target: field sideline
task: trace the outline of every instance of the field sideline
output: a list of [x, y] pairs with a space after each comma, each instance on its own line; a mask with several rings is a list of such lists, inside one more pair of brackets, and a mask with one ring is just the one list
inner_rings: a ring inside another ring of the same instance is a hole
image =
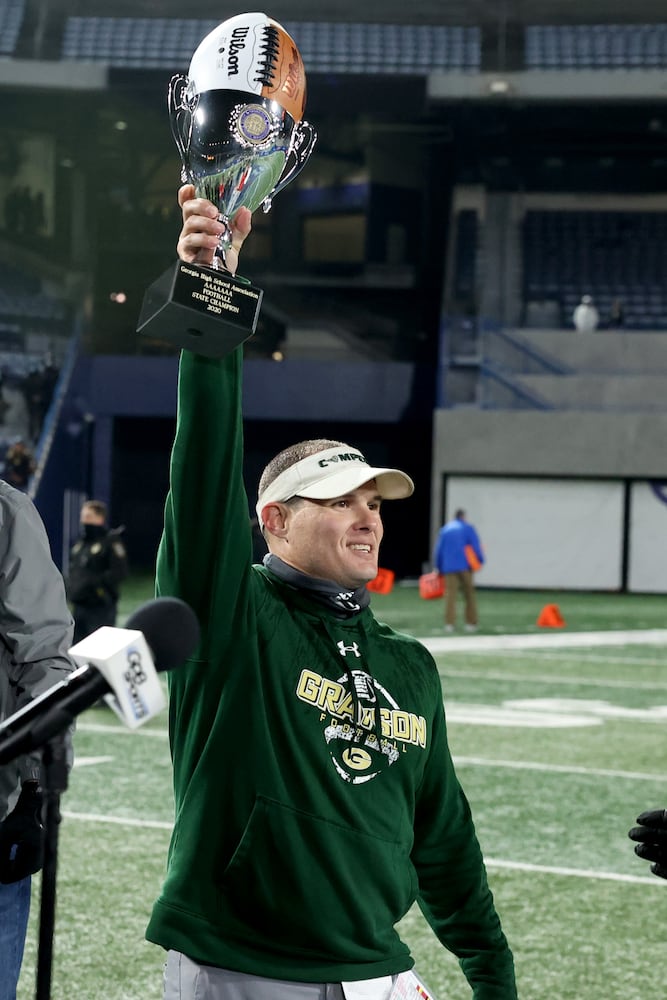
[[[635, 857], [626, 832], [642, 809], [667, 805], [667, 666], [664, 597], [615, 595], [480, 594], [482, 634], [443, 636], [439, 602], [419, 602], [410, 588], [396, 588], [393, 594], [372, 599], [378, 616], [420, 636], [432, 650], [441, 673], [452, 751], [460, 778], [470, 800], [498, 908], [515, 955], [520, 997], [530, 1000], [644, 1000], [662, 979], [667, 908], [667, 883], [650, 875], [648, 865]], [[106, 709], [94, 709], [81, 716], [76, 738], [77, 763], [63, 801], [52, 1000], [160, 1000], [162, 952], [142, 939], [148, 915], [162, 879], [171, 822], [170, 766], [164, 714], [134, 734], [122, 727]], [[440, 1000], [464, 1000], [471, 995], [454, 959], [441, 947], [415, 907], [400, 927], [423, 975]], [[40, 880], [36, 878], [28, 947], [17, 1000], [33, 997]], [[535, 607], [557, 598], [569, 627], [561, 631], [534, 628]], [[146, 594], [128, 596], [128, 611]]]

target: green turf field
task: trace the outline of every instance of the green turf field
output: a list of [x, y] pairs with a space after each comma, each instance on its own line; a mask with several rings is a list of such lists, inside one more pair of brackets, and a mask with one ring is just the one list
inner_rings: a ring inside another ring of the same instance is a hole
[[[452, 751], [471, 804], [497, 904], [515, 955], [521, 1000], [643, 1000], [664, 995], [667, 883], [650, 875], [648, 865], [635, 857], [626, 833], [640, 810], [667, 805], [667, 653], [661, 641], [642, 642], [640, 633], [617, 645], [594, 644], [607, 630], [664, 628], [666, 597], [481, 591], [479, 636], [442, 637], [442, 603], [420, 600], [413, 586], [372, 598], [378, 616], [437, 645]], [[162, 952], [142, 939], [148, 915], [163, 875], [171, 815], [170, 768], [164, 714], [133, 734], [103, 708], [82, 714], [76, 738], [77, 763], [63, 801], [52, 1000], [160, 1000]], [[402, 931], [438, 1000], [463, 1000], [471, 994], [455, 960], [438, 943], [416, 909], [403, 920]], [[599, 633], [576, 647], [489, 649], [480, 645], [504, 634], [569, 636], [578, 631]], [[19, 1000], [33, 997], [40, 881], [38, 876]], [[541, 606], [556, 601], [568, 625], [564, 630], [541, 630], [534, 625]], [[121, 618], [150, 595], [150, 582], [143, 578], [125, 588]]]
[[[542, 607], [549, 603], [557, 603], [569, 630], [667, 628], [667, 598], [662, 595], [635, 595], [631, 594], [542, 591], [481, 590], [478, 594], [480, 633], [492, 634], [538, 632], [536, 621]], [[421, 636], [441, 635], [443, 631], [444, 611], [443, 600], [421, 600], [415, 581], [396, 586], [389, 595], [373, 594], [373, 606], [377, 616], [399, 629]], [[152, 578], [146, 575], [135, 577], [125, 585], [120, 607], [121, 618], [136, 608], [138, 604], [152, 596]]]

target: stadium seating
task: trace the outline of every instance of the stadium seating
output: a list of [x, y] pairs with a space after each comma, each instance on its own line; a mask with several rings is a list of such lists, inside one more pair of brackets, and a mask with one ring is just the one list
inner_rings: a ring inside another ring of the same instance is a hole
[[[310, 72], [427, 74], [438, 70], [479, 71], [481, 59], [481, 31], [475, 27], [419, 25], [361, 24], [324, 22], [285, 22], [284, 27], [293, 36]], [[199, 41], [220, 22], [213, 20], [152, 18], [91, 17], [70, 16], [66, 20], [61, 53], [63, 59], [102, 61], [118, 67], [157, 68], [186, 68]]]
[[526, 25], [525, 30], [525, 68], [542, 70], [601, 69], [646, 69], [667, 67], [667, 24], [639, 24]]
[[66, 19], [61, 52], [62, 58], [89, 61], [103, 61], [121, 67], [155, 68], [187, 65], [193, 51], [204, 36], [216, 26], [217, 20], [111, 17], [85, 17], [71, 16]]
[[0, 320], [5, 323], [25, 319], [35, 319], [53, 321], [54, 326], [66, 318], [67, 308], [63, 301], [43, 291], [38, 278], [32, 273], [27, 272], [4, 261], [0, 261]]
[[[284, 26], [295, 39], [311, 72], [426, 74], [445, 71], [479, 72], [481, 65], [481, 28], [473, 26], [411, 25], [323, 22], [285, 22]], [[105, 62], [117, 67], [158, 68], [186, 67], [199, 41], [219, 22], [213, 19], [70, 16], [65, 21], [61, 58]], [[625, 24], [526, 25], [524, 36], [524, 68], [540, 70], [667, 68], [667, 24]], [[13, 52], [23, 14], [24, 0], [5, 0], [0, 6], [0, 52]]]
[[15, 49], [25, 14], [25, 0], [0, 0], [0, 56], [7, 56], [12, 55]]
[[623, 303], [625, 328], [652, 330], [667, 329], [667, 213], [626, 211], [528, 211], [524, 217], [522, 254], [524, 267], [523, 290], [524, 302], [556, 301], [560, 304], [562, 326], [571, 326], [573, 310], [583, 294], [592, 294], [603, 322], [615, 298]]
[[0, 370], [5, 386], [11, 385], [18, 386], [29, 372], [41, 367], [46, 356], [50, 356], [57, 364], [61, 363], [71, 338], [72, 308], [64, 299], [56, 297], [43, 287], [34, 272], [30, 272], [6, 261], [0, 261]]

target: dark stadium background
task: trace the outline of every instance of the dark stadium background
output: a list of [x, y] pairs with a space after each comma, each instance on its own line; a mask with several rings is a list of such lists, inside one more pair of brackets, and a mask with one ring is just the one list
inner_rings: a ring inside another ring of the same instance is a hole
[[[433, 412], [439, 406], [474, 406], [476, 369], [464, 366], [442, 391], [442, 350], [449, 351], [443, 331], [474, 329], [482, 322], [507, 322], [501, 306], [482, 315], [452, 235], [452, 197], [458, 185], [478, 185], [487, 191], [631, 195], [665, 190], [667, 159], [667, 86], [649, 96], [623, 91], [622, 66], [601, 68], [613, 84], [607, 94], [587, 97], [588, 78], [570, 69], [559, 70], [570, 79], [566, 98], [559, 82], [539, 100], [503, 88], [503, 82], [525, 69], [527, 26], [659, 24], [667, 19], [664, 2], [474, 2], [276, 2], [265, 11], [287, 25], [314, 24], [340, 24], [479, 28], [479, 64], [460, 71], [465, 92], [433, 97], [428, 69], [375, 65], [349, 69], [305, 54], [309, 90], [306, 116], [319, 130], [318, 146], [302, 177], [277, 197], [270, 215], [255, 220], [255, 247], [245, 252], [242, 270], [265, 290], [265, 308], [257, 337], [248, 345], [247, 466], [249, 493], [266, 459], [292, 440], [320, 434], [344, 438], [365, 448], [374, 462], [404, 466], [415, 478], [419, 491], [401, 510], [389, 510], [383, 562], [402, 576], [418, 574], [429, 557], [433, 514], [431, 507]], [[101, 494], [110, 501], [113, 524], [124, 523], [134, 566], [150, 568], [159, 534], [174, 416], [175, 354], [138, 338], [134, 329], [144, 289], [174, 258], [179, 218], [174, 206], [180, 166], [166, 116], [166, 87], [172, 72], [186, 72], [188, 64], [105, 66], [102, 83], [92, 85], [91, 63], [71, 62], [63, 74], [63, 40], [71, 17], [223, 20], [241, 9], [228, 3], [124, 2], [26, 0], [16, 45], [0, 59], [0, 184], [9, 189], [27, 136], [37, 139], [54, 196], [50, 218], [42, 234], [0, 232], [0, 283], [13, 284], [13, 267], [43, 283], [68, 302], [67, 321], [79, 336], [77, 356], [59, 408], [34, 446], [41, 463], [34, 493], [59, 562], [67, 546], [76, 497]], [[299, 317], [304, 329], [334, 324], [351, 355], [304, 349], [281, 362], [271, 357], [285, 315]], [[0, 314], [7, 337], [21, 319]], [[109, 298], [120, 291], [128, 297], [124, 305]]]

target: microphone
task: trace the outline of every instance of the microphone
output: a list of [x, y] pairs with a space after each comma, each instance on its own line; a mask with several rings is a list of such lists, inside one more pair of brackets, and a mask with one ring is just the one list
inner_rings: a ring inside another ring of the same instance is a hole
[[184, 602], [174, 597], [161, 597], [145, 603], [128, 618], [125, 628], [101, 627], [71, 648], [68, 653], [80, 666], [0, 724], [0, 766], [40, 747], [54, 735], [69, 727], [77, 715], [104, 697], [120, 717], [132, 728], [139, 726], [164, 707], [164, 697], [156, 672], [172, 670], [182, 664], [196, 648], [200, 635], [199, 625], [193, 610]]

